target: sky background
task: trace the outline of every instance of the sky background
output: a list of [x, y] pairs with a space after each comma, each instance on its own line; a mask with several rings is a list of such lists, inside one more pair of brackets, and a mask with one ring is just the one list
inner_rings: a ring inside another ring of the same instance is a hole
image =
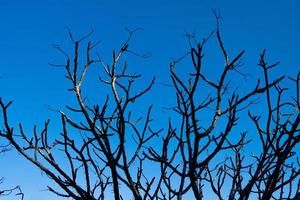
[[[120, 46], [127, 36], [125, 29], [143, 28], [143, 31], [138, 32], [132, 42], [131, 49], [140, 52], [150, 53], [151, 57], [147, 59], [137, 58], [132, 59], [133, 70], [143, 74], [146, 80], [150, 80], [151, 76], [157, 75], [157, 82], [152, 94], [145, 99], [145, 104], [156, 103], [156, 110], [161, 112], [161, 118], [167, 118], [169, 114], [162, 108], [170, 106], [171, 101], [167, 98], [170, 91], [163, 85], [169, 82], [169, 63], [172, 59], [182, 55], [189, 50], [184, 33], [194, 33], [200, 39], [206, 36], [215, 29], [216, 22], [211, 9], [219, 9], [222, 16], [221, 29], [225, 44], [231, 56], [242, 50], [246, 50], [246, 54], [242, 61], [250, 72], [255, 75], [259, 52], [267, 48], [268, 58], [272, 61], [281, 61], [280, 69], [275, 70], [274, 75], [278, 75], [284, 73], [294, 77], [299, 69], [300, 63], [299, 57], [300, 49], [300, 2], [296, 0], [282, 1], [264, 1], [260, 0], [242, 1], [188, 0], [184, 1], [142, 0], [137, 1], [65, 0], [21, 1], [11, 0], [0, 0], [0, 95], [6, 100], [13, 100], [14, 103], [10, 110], [12, 124], [23, 123], [26, 129], [35, 124], [42, 124], [48, 118], [54, 119], [59, 118], [56, 113], [49, 111], [49, 107], [60, 109], [73, 100], [67, 91], [69, 85], [63, 76], [65, 71], [48, 66], [49, 62], [58, 63], [64, 60], [62, 56], [52, 48], [53, 44], [59, 44], [68, 51], [72, 49], [72, 44], [64, 27], [68, 26], [73, 32], [75, 37], [79, 38], [94, 28], [93, 40], [101, 40], [98, 50], [105, 61], [110, 62], [111, 50]], [[43, 175], [29, 163], [12, 152], [0, 156], [0, 176], [6, 177], [5, 186], [21, 185], [26, 195], [26, 200], [48, 200], [54, 197], [43, 191], [48, 181], [47, 177]], [[217, 57], [220, 57], [219, 51], [215, 49], [215, 43], [211, 42], [205, 51], [212, 64], [217, 63]], [[209, 75], [215, 73], [216, 68], [212, 65], [206, 70]], [[53, 129], [58, 130], [59, 126], [54, 122]], [[89, 86], [88, 91], [93, 92], [94, 88]]]

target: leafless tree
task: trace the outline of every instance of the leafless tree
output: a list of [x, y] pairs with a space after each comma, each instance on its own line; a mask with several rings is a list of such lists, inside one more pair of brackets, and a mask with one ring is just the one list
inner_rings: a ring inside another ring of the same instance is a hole
[[[87, 42], [83, 53], [82, 47], [91, 34], [77, 40], [68, 32], [75, 49], [71, 55], [58, 46], [54, 47], [66, 57], [65, 64], [50, 64], [65, 69], [66, 77], [71, 84], [70, 90], [75, 96], [77, 107], [66, 105], [67, 111], [60, 111], [62, 130], [60, 139], [50, 140], [48, 136], [50, 120], [46, 121], [41, 131], [34, 125], [33, 134], [27, 134], [20, 123], [17, 130], [10, 126], [8, 108], [12, 102], [5, 103], [0, 99], [3, 116], [4, 128], [0, 133], [20, 154], [41, 170], [56, 183], [56, 186], [48, 186], [49, 190], [59, 196], [78, 200], [83, 199], [88, 200], [105, 199], [111, 189], [115, 199], [130, 199], [125, 191], [130, 191], [134, 199], [181, 199], [192, 194], [195, 199], [203, 199], [205, 191], [213, 192], [218, 199], [239, 199], [243, 200], [251, 198], [266, 199], [299, 199], [300, 190], [298, 154], [296, 150], [299, 146], [300, 137], [299, 132], [299, 89], [300, 73], [294, 78], [290, 78], [296, 85], [296, 93], [290, 100], [283, 95], [288, 90], [279, 86], [285, 77], [280, 77], [270, 80], [269, 71], [280, 63], [267, 64], [265, 50], [261, 53], [258, 66], [262, 69], [262, 76], [247, 92], [241, 93], [231, 85], [232, 73], [245, 76], [239, 69], [244, 50], [230, 59], [219, 29], [219, 19], [217, 15], [217, 30], [199, 43], [194, 36], [189, 35], [190, 51], [182, 57], [171, 62], [170, 67], [172, 86], [175, 92], [176, 105], [165, 129], [153, 130], [151, 113], [152, 106], [148, 107], [143, 116], [138, 117], [134, 110], [135, 102], [148, 93], [154, 84], [154, 77], [149, 83], [147, 87], [139, 91], [135, 87], [135, 83], [142, 75], [127, 73], [127, 63], [120, 58], [127, 54], [137, 54], [129, 49], [129, 43], [135, 31], [130, 31], [128, 38], [118, 51], [113, 51], [111, 64], [104, 63], [99, 56], [94, 57], [92, 52], [98, 43]], [[99, 81], [109, 90], [106, 95], [101, 94], [102, 103], [96, 104], [89, 103], [82, 88], [87, 73], [91, 65], [101, 66], [104, 72]], [[208, 40], [215, 36], [225, 64], [217, 80], [211, 79], [204, 73], [205, 64], [203, 51]], [[239, 116], [248, 111], [248, 121], [252, 122], [256, 128], [238, 134]], [[188, 74], [188, 81], [176, 71], [182, 60], [189, 58], [193, 71]], [[259, 137], [260, 150], [252, 155], [245, 149], [253, 142], [248, 132]], [[263, 115], [255, 115], [255, 98], [265, 99], [267, 107]], [[147, 173], [145, 168], [148, 164], [157, 166], [155, 173]], [[155, 140], [156, 146], [150, 145], [151, 140]], [[84, 58], [83, 67], [78, 58]], [[64, 156], [57, 156], [61, 151]]]
[[[182, 199], [183, 195], [191, 191], [196, 199], [203, 199], [203, 193], [209, 191], [214, 192], [218, 199], [247, 199], [251, 198], [266, 199], [299, 199], [299, 163], [296, 148], [300, 141], [299, 128], [299, 75], [293, 80], [296, 84], [296, 92], [293, 98], [287, 99], [283, 102], [282, 97], [287, 88], [281, 88], [280, 83], [284, 78], [284, 76], [271, 80], [269, 76], [269, 71], [280, 63], [268, 65], [265, 60], [265, 50], [260, 56], [258, 66], [263, 70], [263, 79], [258, 79], [256, 85], [245, 94], [240, 94], [235, 90], [230, 90], [231, 73], [235, 73], [243, 75], [239, 70], [240, 65], [239, 61], [245, 51], [242, 51], [230, 60], [222, 39], [218, 23], [217, 25], [216, 36], [220, 50], [224, 58], [225, 65], [217, 81], [210, 80], [203, 72], [203, 49], [209, 37], [198, 43], [193, 36], [189, 35], [191, 50], [188, 55], [191, 59], [194, 70], [190, 75], [187, 82], [176, 73], [175, 68], [181, 58], [171, 63], [170, 68], [173, 85], [176, 91], [177, 105], [173, 110], [180, 116], [181, 122], [180, 126], [169, 123], [169, 128], [167, 134], [163, 139], [163, 146], [159, 149], [150, 147], [145, 155], [148, 159], [160, 163], [165, 185], [165, 191], [169, 191], [168, 199]], [[259, 155], [243, 155], [243, 149], [252, 141], [246, 139], [246, 131], [241, 133], [240, 139], [233, 141], [229, 134], [238, 135], [234, 130], [239, 121], [238, 113], [248, 109], [249, 118], [255, 125], [260, 139], [261, 147]], [[261, 120], [262, 116], [252, 115], [251, 106], [255, 103], [252, 98], [260, 95], [267, 101], [266, 120]], [[229, 149], [233, 151], [234, 155], [227, 153]]]
[[[133, 169], [133, 163], [137, 160], [142, 160], [139, 156], [143, 146], [161, 131], [155, 131], [150, 128], [152, 106], [148, 107], [145, 119], [132, 119], [132, 112], [128, 111], [128, 107], [150, 90], [154, 83], [154, 77], [145, 89], [135, 93], [132, 89], [134, 83], [136, 79], [140, 78], [140, 75], [132, 74], [127, 73], [127, 63], [125, 63], [120, 70], [119, 61], [121, 57], [125, 52], [129, 52], [128, 44], [135, 31], [131, 31], [127, 40], [122, 46], [119, 51], [113, 51], [112, 65], [106, 65], [99, 59], [92, 59], [90, 55], [91, 50], [98, 44], [89, 42], [86, 47], [86, 62], [81, 72], [79, 72], [79, 46], [90, 34], [76, 41], [70, 31], [70, 37], [74, 45], [74, 54], [72, 58], [58, 46], [55, 47], [66, 56], [66, 63], [62, 65], [58, 65], [50, 64], [53, 66], [66, 68], [66, 78], [70, 80], [72, 87], [70, 90], [74, 93], [78, 104], [78, 108], [66, 107], [69, 111], [82, 114], [83, 120], [77, 122], [60, 110], [62, 129], [62, 140], [57, 140], [51, 143], [48, 138], [48, 129], [49, 121], [46, 121], [43, 128], [39, 134], [38, 128], [34, 125], [33, 137], [29, 137], [23, 129], [21, 123], [17, 134], [9, 124], [7, 109], [11, 103], [5, 104], [1, 101], [0, 102], [3, 112], [5, 131], [1, 131], [1, 136], [7, 139], [14, 148], [27, 159], [49, 176], [59, 186], [59, 190], [48, 185], [49, 190], [62, 197], [70, 197], [73, 199], [104, 199], [105, 193], [108, 186], [112, 186], [115, 199], [122, 199], [120, 192], [120, 185], [123, 184], [131, 190], [135, 199], [142, 199], [142, 191], [137, 183], [140, 181], [140, 169]], [[105, 77], [101, 77], [100, 80], [105, 85], [109, 86], [111, 93], [106, 96], [102, 105], [87, 105], [82, 93], [81, 88], [85, 77], [90, 66], [97, 63], [102, 65], [105, 72]], [[63, 149], [66, 161], [61, 161], [55, 157], [54, 149]], [[81, 141], [73, 140], [69, 131], [72, 128], [80, 131]], [[131, 137], [135, 138], [136, 146], [134, 152], [128, 151], [128, 141]], [[137, 173], [136, 177], [131, 173]], [[84, 181], [80, 180], [83, 176]]]

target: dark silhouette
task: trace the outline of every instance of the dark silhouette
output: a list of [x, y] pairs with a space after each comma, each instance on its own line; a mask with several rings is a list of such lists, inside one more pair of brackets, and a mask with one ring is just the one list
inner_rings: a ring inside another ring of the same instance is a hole
[[[74, 47], [74, 52], [71, 56], [58, 46], [55, 47], [66, 57], [66, 63], [50, 65], [65, 69], [67, 78], [71, 84], [70, 91], [74, 93], [78, 106], [67, 105], [67, 112], [60, 111], [62, 129], [61, 138], [51, 142], [48, 136], [49, 121], [46, 121], [41, 131], [35, 125], [32, 136], [24, 131], [21, 124], [16, 128], [11, 128], [8, 109], [12, 102], [5, 103], [0, 99], [4, 123], [4, 128], [0, 133], [1, 137], [6, 139], [13, 148], [56, 183], [56, 187], [48, 186], [48, 190], [59, 196], [79, 200], [107, 199], [106, 194], [113, 190], [114, 199], [158, 199], [184, 199], [188, 195], [193, 195], [195, 199], [204, 199], [207, 193], [214, 193], [217, 199], [292, 199], [296, 200], [300, 198], [298, 148], [300, 139], [299, 128], [299, 110], [300, 106], [299, 95], [300, 72], [295, 78], [280, 77], [273, 79], [269, 76], [269, 71], [280, 63], [270, 64], [266, 63], [266, 50], [261, 53], [258, 66], [262, 72], [262, 77], [246, 92], [239, 92], [231, 82], [235, 75], [247, 76], [238, 70], [244, 50], [230, 59], [217, 24], [217, 30], [199, 43], [192, 35], [188, 35], [190, 47], [189, 53], [170, 63], [171, 80], [177, 103], [169, 114], [173, 116], [163, 129], [155, 130], [151, 127], [152, 119], [157, 117], [151, 115], [152, 106], [147, 107], [147, 111], [142, 118], [137, 118], [134, 107], [134, 102], [142, 97], [150, 91], [154, 83], [154, 78], [143, 91], [133, 90], [135, 82], [141, 75], [127, 73], [127, 63], [122, 63], [121, 58], [127, 53], [133, 53], [129, 48], [129, 43], [135, 31], [129, 32], [129, 37], [118, 51], [113, 51], [111, 64], [104, 64], [100, 58], [92, 58], [91, 53], [98, 43], [87, 42], [84, 54], [80, 49], [91, 34], [76, 40], [69, 31]], [[101, 64], [104, 72], [99, 81], [109, 90], [106, 95], [100, 94], [101, 104], [89, 104], [83, 94], [82, 87], [89, 67], [94, 64]], [[203, 49], [207, 41], [215, 35], [225, 63], [223, 68], [217, 67], [213, 70], [220, 70], [220, 75], [217, 80], [210, 79], [204, 72], [204, 59]], [[193, 71], [188, 73], [188, 80], [175, 71], [181, 60], [190, 58]], [[239, 114], [248, 113], [247, 123], [252, 123], [256, 129], [243, 131], [240, 135], [235, 128], [240, 124]], [[289, 90], [280, 86], [283, 80], [295, 82], [295, 88], [291, 88], [293, 95], [290, 99], [285, 94]], [[255, 114], [256, 98], [266, 103], [262, 115]], [[259, 141], [255, 143], [257, 151], [251, 155], [248, 149], [254, 135], [258, 135]], [[131, 191], [132, 197], [126, 196], [124, 191]], [[152, 167], [150, 174], [145, 169], [147, 165]], [[79, 57], [86, 62], [79, 65]], [[56, 155], [63, 152], [63, 156]]]

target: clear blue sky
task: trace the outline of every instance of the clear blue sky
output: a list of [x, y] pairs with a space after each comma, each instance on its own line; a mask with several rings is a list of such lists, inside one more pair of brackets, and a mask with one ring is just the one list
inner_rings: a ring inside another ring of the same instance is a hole
[[[80, 37], [93, 28], [95, 32], [92, 38], [102, 40], [99, 51], [103, 58], [109, 61], [112, 48], [118, 48], [127, 35], [125, 28], [135, 28], [140, 27], [145, 29], [138, 33], [132, 43], [133, 49], [139, 52], [151, 52], [151, 57], [145, 60], [138, 58], [133, 59], [134, 70], [141, 72], [147, 80], [155, 74], [158, 78], [157, 85], [153, 92], [158, 98], [146, 98], [144, 103], [155, 103], [157, 111], [168, 105], [164, 96], [170, 92], [159, 89], [163, 83], [169, 83], [168, 64], [172, 57], [177, 57], [185, 53], [188, 47], [184, 32], [195, 32], [199, 38], [207, 36], [215, 27], [215, 20], [211, 10], [218, 7], [222, 16], [222, 30], [225, 44], [231, 53], [235, 53], [241, 50], [246, 50], [246, 55], [243, 61], [249, 69], [256, 67], [259, 52], [266, 47], [272, 61], [281, 60], [281, 68], [276, 73], [286, 73], [293, 76], [299, 69], [300, 63], [299, 57], [300, 49], [300, 2], [296, 0], [283, 1], [259, 0], [239, 1], [226, 0], [221, 1], [211, 0], [187, 0], [183, 1], [145, 0], [110, 1], [92, 0], [25, 0], [0, 0], [0, 96], [7, 100], [12, 99], [14, 103], [11, 109], [11, 119], [13, 123], [23, 122], [26, 128], [30, 127], [35, 123], [41, 125], [46, 118], [59, 118], [56, 114], [47, 109], [48, 105], [60, 109], [70, 101], [70, 96], [66, 91], [68, 85], [63, 76], [63, 72], [48, 66], [48, 62], [63, 61], [62, 57], [52, 48], [52, 44], [59, 44], [67, 49], [71, 49], [71, 43], [68, 39], [67, 33], [64, 27], [69, 26], [76, 36]], [[50, 200], [54, 197], [43, 191], [48, 179], [23, 159], [15, 156], [12, 151], [1, 157], [0, 176], [6, 176], [6, 185], [21, 185], [26, 195], [26, 200]], [[217, 50], [208, 47], [206, 54], [213, 59]], [[163, 112], [162, 116], [166, 118], [168, 113]], [[209, 69], [211, 74], [213, 69]]]

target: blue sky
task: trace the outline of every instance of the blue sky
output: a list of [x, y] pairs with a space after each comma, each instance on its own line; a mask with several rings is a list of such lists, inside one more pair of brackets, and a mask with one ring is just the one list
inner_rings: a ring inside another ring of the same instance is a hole
[[[157, 111], [164, 111], [163, 107], [172, 106], [168, 104], [169, 100], [165, 98], [171, 91], [161, 89], [164, 83], [169, 83], [169, 75], [168, 71], [171, 58], [180, 56], [188, 50], [187, 40], [183, 35], [187, 32], [194, 32], [198, 38], [206, 37], [215, 27], [215, 19], [212, 13], [212, 9], [216, 8], [220, 10], [223, 19], [221, 27], [225, 44], [230, 53], [234, 54], [241, 50], [246, 50], [246, 56], [242, 59], [246, 67], [255, 75], [256, 71], [250, 70], [256, 67], [259, 53], [266, 47], [271, 61], [281, 60], [280, 68], [275, 71], [275, 75], [286, 73], [293, 76], [299, 70], [300, 34], [300, 4], [298, 0], [282, 1], [264, 1], [260, 0], [244, 1], [189, 0], [183, 1], [144, 0], [120, 1], [82, 0], [29, 0], [25, 1], [9, 0], [0, 0], [0, 95], [6, 100], [10, 99], [15, 101], [11, 110], [11, 118], [13, 125], [21, 121], [27, 129], [35, 123], [40, 124], [48, 118], [54, 119], [59, 117], [54, 113], [48, 110], [48, 106], [59, 109], [72, 100], [66, 90], [69, 86], [63, 76], [63, 71], [49, 67], [47, 62], [58, 62], [63, 60], [60, 54], [52, 48], [53, 44], [59, 44], [67, 50], [71, 50], [71, 43], [64, 27], [69, 26], [75, 36], [79, 37], [94, 29], [93, 39], [102, 41], [98, 50], [105, 60], [109, 61], [112, 49], [118, 48], [127, 35], [125, 27], [132, 29], [140, 27], [144, 30], [137, 33], [132, 43], [132, 48], [138, 52], [146, 52], [152, 54], [149, 59], [132, 58], [133, 71], [139, 71], [148, 80], [154, 75], [158, 77], [157, 84], [153, 91], [152, 96], [145, 98], [145, 103], [155, 103]], [[22, 186], [28, 200], [47, 200], [52, 198], [42, 192], [48, 179], [23, 159], [15, 156], [14, 152], [9, 152], [1, 156], [0, 175], [5, 176], [7, 185], [13, 185], [18, 184]], [[218, 56], [213, 41], [207, 45], [206, 55], [213, 60]], [[162, 112], [162, 117], [166, 119], [170, 113]], [[211, 67], [207, 72], [213, 74], [215, 70]], [[58, 125], [54, 123], [54, 131]], [[93, 87], [87, 89], [93, 92]]]

